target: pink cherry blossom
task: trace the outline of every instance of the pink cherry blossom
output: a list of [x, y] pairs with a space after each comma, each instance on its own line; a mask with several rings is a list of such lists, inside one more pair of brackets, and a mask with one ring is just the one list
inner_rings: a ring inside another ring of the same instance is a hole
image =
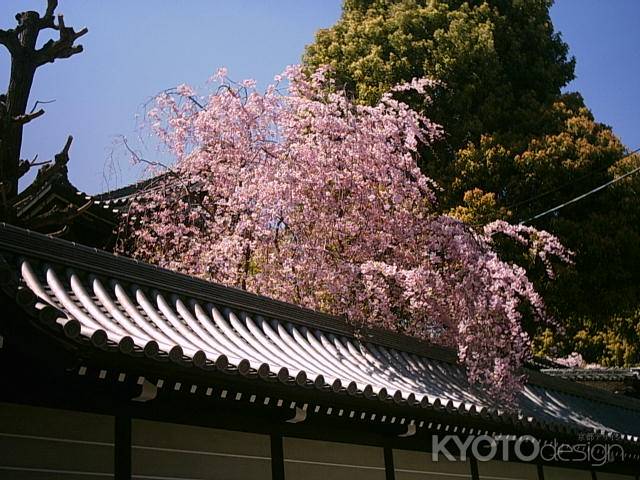
[[[545, 232], [498, 222], [477, 233], [453, 218], [437, 213], [435, 185], [417, 166], [418, 146], [442, 136], [442, 129], [388, 93], [377, 106], [359, 106], [327, 80], [323, 69], [308, 77], [299, 66], [291, 66], [282, 75], [290, 91], [285, 96], [273, 85], [260, 94], [251, 83], [232, 84], [222, 68], [216, 78], [220, 86], [199, 105], [183, 96], [193, 94], [187, 86], [158, 97], [149, 119], [152, 128], [177, 158], [174, 167], [151, 186], [133, 203], [124, 230], [128, 237], [122, 246], [136, 257], [175, 270], [343, 317], [355, 325], [381, 327], [415, 336], [456, 349], [471, 381], [483, 384], [496, 398], [512, 400], [524, 381], [522, 365], [530, 356], [530, 339], [522, 327], [523, 311], [528, 310], [538, 321], [548, 321], [542, 300], [522, 268], [499, 259], [491, 239], [499, 231], [532, 249], [548, 267], [552, 256], [568, 261], [568, 255], [556, 238]], [[433, 83], [429, 79], [416, 79], [393, 90], [426, 92]]]

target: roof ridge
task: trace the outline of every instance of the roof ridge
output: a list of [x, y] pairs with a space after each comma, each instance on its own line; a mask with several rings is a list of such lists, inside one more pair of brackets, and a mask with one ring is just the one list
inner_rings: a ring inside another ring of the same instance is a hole
[[542, 387], [548, 390], [552, 390], [606, 404], [615, 406], [636, 412], [640, 412], [640, 400], [630, 397], [612, 393], [592, 386], [583, 384], [560, 376], [554, 376], [538, 371], [528, 371], [528, 384]]
[[156, 181], [160, 181], [167, 173], [161, 173], [161, 174], [152, 176], [121, 187], [116, 188], [99, 193], [91, 195], [96, 201], [112, 201], [126, 198], [139, 192]]

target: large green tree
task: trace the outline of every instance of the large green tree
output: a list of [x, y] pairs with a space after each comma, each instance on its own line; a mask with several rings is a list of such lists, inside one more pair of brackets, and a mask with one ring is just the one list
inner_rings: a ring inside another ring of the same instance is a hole
[[[553, 27], [549, 14], [552, 0], [345, 0], [341, 19], [332, 27], [318, 32], [315, 43], [308, 47], [303, 60], [310, 68], [329, 64], [338, 83], [363, 103], [374, 103], [390, 86], [415, 77], [432, 76], [441, 82], [433, 93], [433, 104], [426, 105], [421, 97], [404, 99], [442, 125], [447, 133], [442, 141], [423, 152], [421, 168], [444, 188], [441, 208], [474, 225], [498, 218], [520, 221], [570, 199], [640, 165], [637, 157], [623, 158], [628, 151], [608, 127], [596, 122], [580, 95], [560, 92], [574, 78], [574, 59], [568, 57], [568, 47]], [[640, 211], [636, 194], [640, 186], [636, 177], [630, 177], [604, 191], [533, 222], [535, 226], [551, 230], [576, 252], [576, 266], [563, 272], [551, 288], [540, 281], [549, 304], [567, 331], [561, 335], [540, 334], [538, 347], [542, 353], [561, 355], [577, 349], [587, 360], [612, 365], [640, 363], [640, 352], [635, 345], [640, 335], [637, 307], [640, 303]]]

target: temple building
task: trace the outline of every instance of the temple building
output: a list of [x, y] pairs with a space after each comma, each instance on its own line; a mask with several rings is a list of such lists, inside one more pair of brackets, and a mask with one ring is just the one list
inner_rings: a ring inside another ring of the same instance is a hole
[[57, 154], [53, 163], [40, 168], [34, 181], [21, 192], [13, 203], [16, 213], [18, 224], [34, 231], [109, 251], [114, 249], [117, 237], [117, 227], [122, 215], [126, 214], [129, 203], [141, 190], [151, 187], [159, 177], [154, 177], [120, 188], [94, 195], [90, 195], [78, 189], [68, 178], [68, 155]]
[[[79, 480], [98, 478], [177, 480], [234, 479], [305, 479], [498, 480], [637, 479], [640, 471], [640, 408], [638, 371], [628, 369], [568, 369], [539, 358], [529, 366], [528, 381], [515, 409], [498, 405], [477, 386], [469, 384], [454, 352], [398, 334], [374, 330], [357, 330], [341, 319], [162, 269], [113, 254], [118, 223], [139, 190], [152, 186], [152, 179], [97, 195], [84, 194], [68, 180], [66, 156], [40, 171], [35, 181], [20, 194], [15, 203], [19, 223], [29, 229], [0, 224], [0, 353], [3, 384], [0, 396], [0, 478]], [[544, 451], [519, 449], [518, 438], [533, 439]], [[492, 453], [488, 438], [497, 441], [501, 451]], [[485, 445], [472, 448], [474, 439], [484, 439]]]
[[[0, 397], [0, 478], [27, 480], [79, 480], [100, 478], [177, 480], [214, 479], [389, 479], [408, 480], [431, 479], [546, 479], [637, 479], [640, 468], [640, 400], [549, 374], [532, 364], [527, 384], [515, 409], [501, 408], [478, 387], [469, 384], [454, 352], [397, 334], [375, 330], [359, 331], [337, 318], [169, 271], [72, 242], [0, 224], [0, 367], [3, 376]], [[537, 455], [517, 450], [522, 437], [565, 447], [560, 456], [550, 448]], [[448, 436], [457, 438], [434, 460], [434, 451]], [[462, 448], [465, 440], [484, 439], [484, 448]], [[576, 454], [578, 445], [596, 446], [583, 458]], [[499, 454], [491, 451], [489, 439], [501, 439]]]

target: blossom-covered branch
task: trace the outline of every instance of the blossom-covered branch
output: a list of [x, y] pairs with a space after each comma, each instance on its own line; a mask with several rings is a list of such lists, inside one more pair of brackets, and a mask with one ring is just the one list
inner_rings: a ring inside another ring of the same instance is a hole
[[[480, 382], [501, 398], [512, 399], [523, 383], [522, 367], [530, 352], [530, 339], [521, 326], [525, 308], [539, 321], [547, 320], [544, 305], [522, 268], [502, 261], [493, 249], [489, 233], [481, 236], [457, 220], [437, 213], [435, 184], [419, 170], [416, 160], [418, 146], [442, 135], [441, 128], [408, 107], [390, 92], [375, 106], [356, 105], [326, 79], [323, 69], [308, 77], [299, 67], [290, 67], [277, 81], [288, 80], [289, 95], [280, 94], [276, 83], [260, 94], [251, 80], [234, 85], [221, 70], [215, 80], [225, 86], [193, 103], [195, 91], [183, 85], [172, 94], [160, 95], [149, 115], [151, 126], [176, 157], [175, 176], [166, 176], [133, 204], [125, 226], [127, 241], [121, 246], [138, 257], [167, 267], [347, 318], [356, 325], [376, 326], [409, 334], [457, 349], [472, 381]], [[540, 252], [564, 258], [565, 252], [550, 235], [539, 234]], [[399, 93], [411, 89], [426, 95], [432, 83], [424, 78], [396, 88]]]
[[558, 238], [546, 231], [537, 229], [533, 227], [520, 224], [514, 225], [499, 219], [483, 227], [486, 241], [491, 243], [497, 234], [502, 234], [528, 249], [533, 256], [539, 258], [543, 263], [550, 278], [554, 278], [554, 272], [552, 263], [552, 259], [559, 260], [567, 264], [573, 263], [573, 253], [565, 248], [560, 242]]

